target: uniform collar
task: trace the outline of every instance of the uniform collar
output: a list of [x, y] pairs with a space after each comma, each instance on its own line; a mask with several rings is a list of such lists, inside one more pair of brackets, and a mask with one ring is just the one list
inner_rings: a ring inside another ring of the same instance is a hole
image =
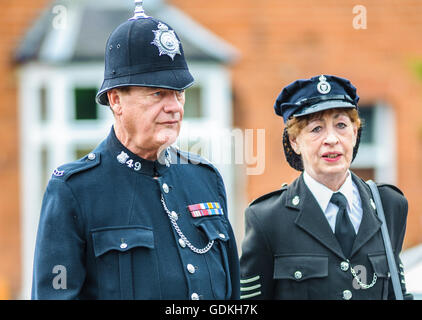
[[[304, 170], [303, 177], [304, 181], [306, 185], [314, 196], [322, 210], [322, 212], [326, 212], [329, 203], [334, 192], [330, 189], [324, 185], [320, 183], [313, 178]], [[346, 179], [342, 186], [336, 191], [342, 193], [346, 198], [348, 203], [349, 209], [352, 208], [354, 196], [353, 189], [354, 191], [352, 177], [350, 171], [348, 170]]]
[[123, 168], [133, 171], [135, 173], [139, 173], [148, 175], [153, 176], [162, 175], [163, 172], [169, 168], [172, 162], [172, 156], [177, 158], [177, 154], [169, 148], [165, 149], [160, 155], [158, 160], [153, 161], [144, 159], [133, 153], [122, 144], [117, 138], [114, 129], [113, 125], [107, 138], [106, 143], [107, 148], [111, 154], [115, 163]]

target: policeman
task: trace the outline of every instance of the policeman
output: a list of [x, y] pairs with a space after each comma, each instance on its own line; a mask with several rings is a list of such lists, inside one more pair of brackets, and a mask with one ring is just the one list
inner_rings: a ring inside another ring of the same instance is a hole
[[174, 30], [164, 22], [145, 15], [139, 0], [138, 4], [135, 16], [115, 29], [109, 37], [106, 48], [104, 82], [97, 95], [97, 102], [111, 107], [115, 121], [107, 138], [95, 149], [82, 159], [61, 166], [54, 171], [46, 190], [42, 206], [35, 252], [32, 295], [34, 299], [239, 299], [239, 263], [234, 235], [228, 219], [226, 195], [222, 178], [214, 166], [199, 156], [183, 152], [171, 146], [178, 136], [183, 115], [184, 89], [192, 85], [193, 79], [188, 69], [180, 41]]
[[[289, 165], [302, 173], [294, 182], [253, 201], [246, 210], [245, 237], [242, 246], [241, 267], [241, 299], [390, 299], [394, 298], [383, 240], [380, 229], [381, 225], [369, 187], [363, 180], [349, 170], [358, 149], [361, 130], [361, 121], [357, 112], [359, 98], [356, 93], [356, 89], [348, 80], [334, 76], [322, 75], [308, 79], [295, 81], [282, 90], [274, 105], [276, 114], [283, 117], [285, 124], [283, 139], [284, 152]], [[392, 246], [400, 275], [402, 291], [406, 292], [402, 265], [399, 258], [405, 232], [408, 203], [399, 188], [382, 183], [378, 187], [381, 196]]]

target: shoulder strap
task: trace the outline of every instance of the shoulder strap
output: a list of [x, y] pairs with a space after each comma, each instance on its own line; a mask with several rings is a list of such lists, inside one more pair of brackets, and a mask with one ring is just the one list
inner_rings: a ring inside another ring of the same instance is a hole
[[388, 265], [390, 270], [391, 277], [396, 300], [403, 300], [403, 296], [399, 279], [398, 274], [397, 265], [394, 257], [390, 239], [387, 227], [383, 208], [377, 185], [371, 180], [366, 181], [366, 182], [370, 188], [373, 196], [376, 207], [377, 214], [380, 219], [382, 223], [381, 228], [382, 235], [386, 252]]

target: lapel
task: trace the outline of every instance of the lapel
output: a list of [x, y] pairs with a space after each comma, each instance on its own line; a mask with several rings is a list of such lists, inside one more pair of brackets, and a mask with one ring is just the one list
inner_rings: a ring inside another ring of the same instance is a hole
[[285, 206], [292, 209], [300, 211], [299, 212], [295, 220], [295, 224], [313, 237], [322, 244], [341, 258], [346, 259], [339, 244], [325, 216], [313, 195], [304, 182], [303, 174], [288, 187]]
[[379, 219], [376, 213], [376, 210], [372, 207], [371, 202], [373, 203], [373, 198], [371, 192], [369, 188], [364, 181], [357, 176], [353, 173], [351, 173], [353, 182], [355, 183], [359, 191], [363, 212], [362, 219], [351, 253], [351, 257], [368, 241], [378, 232], [380, 228], [382, 223]]

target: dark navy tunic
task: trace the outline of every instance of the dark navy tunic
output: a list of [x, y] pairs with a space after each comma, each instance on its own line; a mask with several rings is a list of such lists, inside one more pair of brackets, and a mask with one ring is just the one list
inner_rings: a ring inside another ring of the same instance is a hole
[[[132, 153], [119, 142], [112, 127], [109, 137], [87, 156], [75, 162], [63, 165], [55, 170], [45, 192], [42, 207], [35, 251], [32, 299], [239, 299], [239, 263], [234, 235], [227, 216], [226, 194], [222, 178], [214, 166], [198, 156], [182, 152], [170, 147], [157, 161], [145, 160]], [[221, 210], [204, 210], [194, 216], [189, 205], [216, 206]], [[174, 216], [173, 224], [168, 216]], [[195, 253], [191, 248], [200, 249]]]

